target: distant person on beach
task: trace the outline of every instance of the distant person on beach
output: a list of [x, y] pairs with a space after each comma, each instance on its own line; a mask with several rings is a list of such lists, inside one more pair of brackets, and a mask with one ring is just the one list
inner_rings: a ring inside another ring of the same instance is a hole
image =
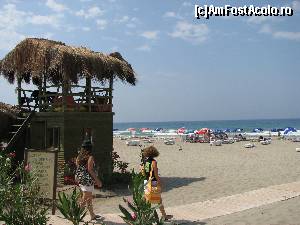
[[[158, 157], [159, 153], [157, 149], [153, 146], [149, 146], [142, 151], [142, 156], [143, 160], [142, 167], [142, 171], [145, 176], [145, 178], [144, 183], [147, 184], [147, 182], [152, 182], [152, 186], [156, 187], [160, 187], [160, 191], [161, 189], [161, 180], [158, 174], [158, 171], [157, 162], [154, 158]], [[167, 215], [165, 211], [164, 207], [162, 203], [161, 193], [159, 193], [157, 197], [158, 199], [158, 204], [160, 204], [159, 208], [161, 213], [164, 220], [168, 220], [172, 218], [174, 216], [170, 215]], [[151, 201], [148, 202], [152, 203]]]
[[91, 218], [91, 220], [95, 220], [100, 219], [100, 216], [96, 215], [93, 210], [93, 206], [92, 202], [93, 198], [94, 184], [100, 188], [101, 186], [102, 188], [102, 183], [97, 176], [94, 170], [95, 163], [92, 154], [92, 145], [91, 141], [87, 140], [86, 139], [83, 143], [76, 159], [76, 167], [77, 167], [75, 176], [76, 180], [79, 184], [79, 186], [82, 192], [82, 197], [80, 201], [81, 208], [86, 206], [90, 214]]

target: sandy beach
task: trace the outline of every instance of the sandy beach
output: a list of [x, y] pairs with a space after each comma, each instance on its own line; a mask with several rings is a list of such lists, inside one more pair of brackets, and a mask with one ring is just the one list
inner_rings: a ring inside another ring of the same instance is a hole
[[[252, 149], [247, 149], [243, 147], [246, 142], [239, 142], [232, 144], [217, 146], [213, 146], [203, 143], [184, 143], [178, 138], [175, 145], [165, 145], [162, 140], [157, 140], [154, 144], [159, 150], [161, 154], [158, 159], [159, 172], [162, 178], [163, 184], [163, 199], [166, 207], [171, 207], [203, 201], [236, 194], [274, 185], [300, 181], [300, 169], [299, 164], [300, 158], [300, 154], [295, 151], [299, 144], [284, 140], [273, 140], [272, 144], [265, 146], [255, 142], [256, 147]], [[130, 146], [126, 146], [125, 142], [118, 138], [114, 138], [114, 148], [119, 154], [122, 160], [128, 162], [130, 169], [138, 169], [140, 160], [139, 155], [140, 147]], [[95, 207], [97, 212], [102, 213], [119, 213], [118, 204], [122, 202], [122, 196], [103, 199], [95, 199]], [[292, 200], [286, 202], [273, 204], [264, 208], [271, 210], [275, 207], [276, 211], [279, 205], [280, 211], [285, 215], [276, 214], [278, 218], [293, 218], [295, 209], [292, 205], [297, 204], [297, 200]], [[127, 190], [121, 189], [115, 191], [121, 195], [129, 195]], [[216, 223], [210, 220], [205, 223], [222, 224], [222, 217], [219, 217]], [[237, 220], [243, 220], [245, 216], [242, 211], [240, 217], [237, 213], [231, 217], [237, 216]], [[255, 221], [255, 217], [248, 216], [248, 221], [249, 222], [241, 224], [255, 224], [249, 221]], [[286, 224], [298, 224], [299, 215], [296, 221], [286, 221]], [[231, 220], [230, 216], [225, 216], [224, 219]], [[258, 208], [251, 211], [261, 210]], [[285, 224], [283, 220], [280, 224]], [[293, 210], [289, 211], [290, 206]], [[180, 146], [183, 148], [179, 151]]]

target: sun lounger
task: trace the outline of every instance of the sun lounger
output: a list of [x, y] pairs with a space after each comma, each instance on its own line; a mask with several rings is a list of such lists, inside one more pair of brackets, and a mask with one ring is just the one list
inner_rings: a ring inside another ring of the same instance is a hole
[[211, 142], [210, 140], [210, 145], [213, 146], [221, 146], [222, 144], [222, 140], [212, 140]]
[[222, 144], [233, 144], [234, 142], [234, 140], [232, 139], [224, 139], [226, 140], [222, 140]]
[[129, 146], [139, 146], [140, 144], [140, 140], [130, 140], [126, 142], [126, 145]]
[[176, 142], [172, 139], [168, 139], [170, 140], [166, 140], [163, 142], [167, 145], [174, 145], [175, 143]]
[[246, 148], [252, 148], [256, 146], [252, 143], [248, 143], [243, 146]]

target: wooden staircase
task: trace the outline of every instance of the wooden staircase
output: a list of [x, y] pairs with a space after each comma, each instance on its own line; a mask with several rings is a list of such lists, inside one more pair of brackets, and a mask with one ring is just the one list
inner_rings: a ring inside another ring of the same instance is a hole
[[6, 150], [10, 150], [19, 139], [22, 135], [26, 129], [28, 125], [35, 113], [35, 111], [33, 111], [29, 113], [21, 113], [19, 117], [17, 117], [17, 123], [13, 125], [12, 126], [12, 131], [8, 133], [12, 134], [11, 135], [11, 138], [8, 143], [6, 147]]

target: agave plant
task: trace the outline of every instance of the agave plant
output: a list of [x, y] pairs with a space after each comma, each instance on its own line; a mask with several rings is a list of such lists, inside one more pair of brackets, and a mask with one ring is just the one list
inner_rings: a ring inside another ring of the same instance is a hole
[[132, 174], [132, 184], [130, 188], [131, 191], [133, 195], [133, 202], [131, 202], [125, 198], [123, 199], [125, 203], [127, 203], [129, 210], [124, 207], [121, 205], [119, 205], [119, 209], [120, 209], [123, 215], [121, 217], [127, 224], [134, 225], [163, 225], [164, 223], [162, 217], [160, 220], [156, 211], [156, 209], [160, 206], [153, 207], [152, 208], [151, 203], [147, 202], [144, 197], [144, 179], [143, 175], [139, 174], [138, 174], [133, 171]]
[[85, 216], [87, 212], [86, 209], [81, 207], [78, 202], [79, 198], [79, 191], [78, 193], [75, 187], [71, 195], [67, 195], [64, 193], [59, 193], [59, 201], [57, 205], [57, 207], [59, 210], [67, 220], [71, 221], [74, 225], [79, 225], [80, 222], [84, 220], [83, 219]]

